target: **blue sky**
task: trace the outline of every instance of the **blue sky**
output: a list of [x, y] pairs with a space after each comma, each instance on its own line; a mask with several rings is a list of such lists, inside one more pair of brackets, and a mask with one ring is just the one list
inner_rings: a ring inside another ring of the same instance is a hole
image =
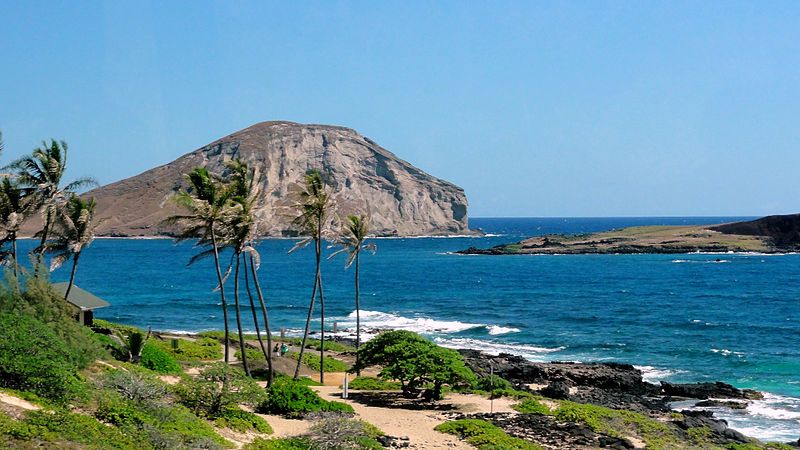
[[414, 1], [348, 2], [109, 2], [0, 1], [0, 126], [6, 141], [5, 161], [32, 149], [43, 138], [55, 137], [70, 142], [70, 176], [92, 175], [107, 184], [170, 161], [213, 140], [260, 121], [277, 119], [350, 126], [413, 164], [466, 189], [472, 216], [575, 216], [752, 215], [799, 212], [800, 125], [800, 2], [579, 2], [418, 2]]

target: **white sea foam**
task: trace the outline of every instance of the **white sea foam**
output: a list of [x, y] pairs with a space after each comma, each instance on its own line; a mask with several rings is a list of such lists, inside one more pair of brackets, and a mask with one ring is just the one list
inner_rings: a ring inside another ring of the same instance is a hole
[[512, 327], [506, 327], [495, 325], [490, 325], [486, 327], [490, 335], [499, 335], [511, 333], [516, 333], [521, 331], [520, 329]]
[[539, 361], [544, 360], [547, 354], [560, 351], [565, 349], [565, 347], [548, 348], [522, 344], [511, 344], [494, 342], [468, 338], [450, 338], [438, 337], [433, 340], [441, 346], [456, 349], [473, 349], [496, 355], [502, 353], [516, 354], [533, 361]]
[[[485, 327], [485, 324], [438, 320], [425, 317], [406, 317], [394, 314], [377, 311], [361, 310], [361, 328], [390, 329], [401, 329], [424, 334], [439, 333], [454, 333], [480, 327]], [[341, 322], [341, 326], [355, 326], [356, 313], [354, 311], [347, 316], [347, 320]]]
[[682, 373], [685, 373], [685, 371], [676, 369], [672, 369], [660, 368], [652, 366], [633, 366], [641, 371], [642, 371], [642, 377], [644, 381], [652, 383], [656, 383], [660, 381], [669, 379], [671, 376]]
[[715, 353], [720, 354], [724, 356], [729, 356], [733, 355], [741, 358], [741, 357], [745, 356], [745, 352], [734, 351], [727, 349], [719, 349], [713, 348], [709, 350], [713, 353]]

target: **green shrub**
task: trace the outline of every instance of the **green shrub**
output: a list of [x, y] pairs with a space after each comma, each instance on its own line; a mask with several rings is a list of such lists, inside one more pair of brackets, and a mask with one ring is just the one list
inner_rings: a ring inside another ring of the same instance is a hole
[[[345, 372], [350, 368], [347, 364], [337, 359], [328, 356], [324, 356], [323, 360], [324, 362], [324, 372]], [[311, 369], [315, 371], [320, 371], [320, 359], [318, 353], [304, 352], [303, 357], [303, 363]], [[295, 360], [299, 359], [299, 353], [291, 352], [285, 355]]]
[[372, 377], [360, 376], [350, 381], [349, 388], [355, 390], [372, 390], [376, 391], [387, 390], [399, 390], [401, 386], [400, 382], [381, 380], [383, 379]]
[[98, 383], [101, 387], [115, 391], [125, 398], [140, 403], [152, 404], [161, 400], [167, 392], [167, 386], [154, 376], [142, 372], [138, 372], [123, 370], [111, 370], [98, 378]]
[[607, 435], [617, 437], [634, 434], [638, 436], [647, 444], [648, 448], [672, 449], [683, 448], [683, 441], [669, 425], [636, 412], [624, 410], [616, 410], [595, 405], [577, 403], [569, 401], [562, 401], [554, 413], [556, 420], [571, 422], [584, 422], [595, 431]]
[[[4, 430], [9, 436], [24, 441], [36, 440], [54, 443], [61, 443], [65, 442], [83, 444], [80, 448], [99, 449], [124, 449], [137, 450], [142, 447], [136, 441], [122, 433], [118, 428], [107, 426], [99, 422], [92, 417], [60, 410], [54, 411], [29, 411], [24, 419], [13, 424], [9, 430]], [[51, 447], [57, 448], [63, 446], [57, 444]]]
[[223, 350], [218, 341], [212, 338], [204, 337], [193, 341], [191, 340], [175, 338], [174, 342], [177, 342], [177, 348], [173, 347], [173, 339], [167, 340], [155, 339], [151, 339], [151, 342], [172, 355], [179, 361], [201, 361], [218, 360], [223, 357]]
[[475, 419], [463, 419], [443, 423], [437, 426], [435, 430], [445, 433], [456, 435], [470, 444], [482, 450], [541, 450], [542, 447], [519, 438], [510, 436], [501, 429], [487, 421]]
[[229, 428], [241, 432], [254, 431], [265, 434], [272, 434], [273, 431], [270, 425], [262, 418], [251, 412], [245, 411], [238, 407], [234, 406], [227, 406], [221, 412], [215, 420], [215, 426], [223, 428]]
[[511, 407], [521, 413], [525, 414], [529, 414], [548, 415], [552, 413], [549, 408], [535, 399], [533, 398], [527, 398], [521, 402], [516, 404]]
[[287, 415], [291, 417], [298, 417], [310, 412], [329, 411], [334, 411], [348, 413], [353, 413], [353, 408], [344, 403], [327, 401], [319, 397], [319, 395], [307, 386], [289, 379], [277, 379], [267, 391], [267, 399], [259, 405], [258, 410], [262, 412]]
[[243, 450], [308, 450], [312, 448], [310, 441], [308, 439], [300, 437], [295, 437], [293, 438], [271, 439], [257, 438], [249, 444], [243, 447]]
[[312, 448], [329, 449], [377, 450], [384, 448], [376, 438], [383, 434], [375, 427], [363, 421], [344, 417], [329, 417], [315, 422], [309, 430], [308, 435]]
[[[220, 362], [209, 366], [202, 370], [196, 378], [186, 378], [173, 388], [179, 402], [201, 416], [213, 419], [219, 416], [226, 407], [242, 403], [257, 407], [265, 398], [265, 391], [252, 379], [246, 376], [243, 371]], [[227, 379], [227, 389], [223, 389], [223, 382]]]
[[77, 371], [86, 361], [71, 348], [68, 343], [56, 334], [49, 326], [30, 316], [1, 313], [0, 318], [0, 386], [20, 390], [33, 392], [41, 396], [55, 401], [64, 402], [80, 396], [86, 392]]
[[178, 374], [182, 372], [181, 366], [170, 353], [164, 350], [152, 341], [148, 341], [142, 350], [141, 355], [140, 364], [144, 367], [162, 374]]
[[513, 385], [508, 381], [501, 377], [496, 375], [487, 375], [482, 377], [478, 377], [472, 385], [472, 389], [489, 392], [491, 391], [498, 390], [513, 389]]
[[126, 335], [138, 332], [139, 334], [144, 332], [138, 327], [111, 322], [101, 319], [94, 318], [93, 321], [93, 328], [98, 329], [104, 329], [114, 331], [118, 331]]

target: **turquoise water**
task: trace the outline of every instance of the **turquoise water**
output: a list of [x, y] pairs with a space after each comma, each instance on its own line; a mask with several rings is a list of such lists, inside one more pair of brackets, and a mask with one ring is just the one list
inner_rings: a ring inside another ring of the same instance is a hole
[[[800, 255], [773, 256], [750, 254], [487, 256], [462, 256], [449, 253], [470, 246], [486, 247], [538, 234], [591, 232], [632, 225], [724, 222], [739, 218], [637, 218], [583, 219], [473, 219], [471, 225], [491, 234], [481, 238], [377, 239], [378, 253], [362, 257], [362, 309], [367, 328], [398, 327], [423, 332], [443, 345], [518, 353], [535, 360], [624, 361], [641, 366], [649, 380], [695, 381], [718, 380], [771, 393], [766, 401], [753, 403], [746, 413], [718, 412], [743, 432], [766, 439], [788, 440], [800, 437]], [[86, 252], [78, 272], [78, 284], [111, 302], [113, 306], [98, 312], [98, 317], [160, 330], [193, 331], [222, 328], [211, 259], [188, 269], [185, 265], [193, 251], [190, 245], [174, 245], [171, 241], [99, 239]], [[260, 273], [275, 326], [296, 330], [302, 326], [314, 271], [311, 249], [287, 255], [294, 241], [276, 239], [258, 245], [264, 261]], [[343, 271], [343, 258], [325, 262], [324, 271], [328, 316], [344, 329], [353, 326], [352, 271]], [[58, 281], [67, 277], [68, 270], [63, 268], [52, 276]]]

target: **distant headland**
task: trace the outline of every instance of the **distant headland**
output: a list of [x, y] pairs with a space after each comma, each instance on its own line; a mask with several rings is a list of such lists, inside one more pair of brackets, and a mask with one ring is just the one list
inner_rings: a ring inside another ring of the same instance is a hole
[[532, 254], [667, 254], [702, 252], [745, 252], [784, 253], [800, 251], [800, 214], [767, 216], [756, 220], [715, 225], [675, 226], [647, 226], [633, 227], [597, 233], [576, 235], [549, 235], [533, 237], [514, 243], [500, 245], [484, 249], [472, 247], [456, 252], [462, 254], [503, 255]]

